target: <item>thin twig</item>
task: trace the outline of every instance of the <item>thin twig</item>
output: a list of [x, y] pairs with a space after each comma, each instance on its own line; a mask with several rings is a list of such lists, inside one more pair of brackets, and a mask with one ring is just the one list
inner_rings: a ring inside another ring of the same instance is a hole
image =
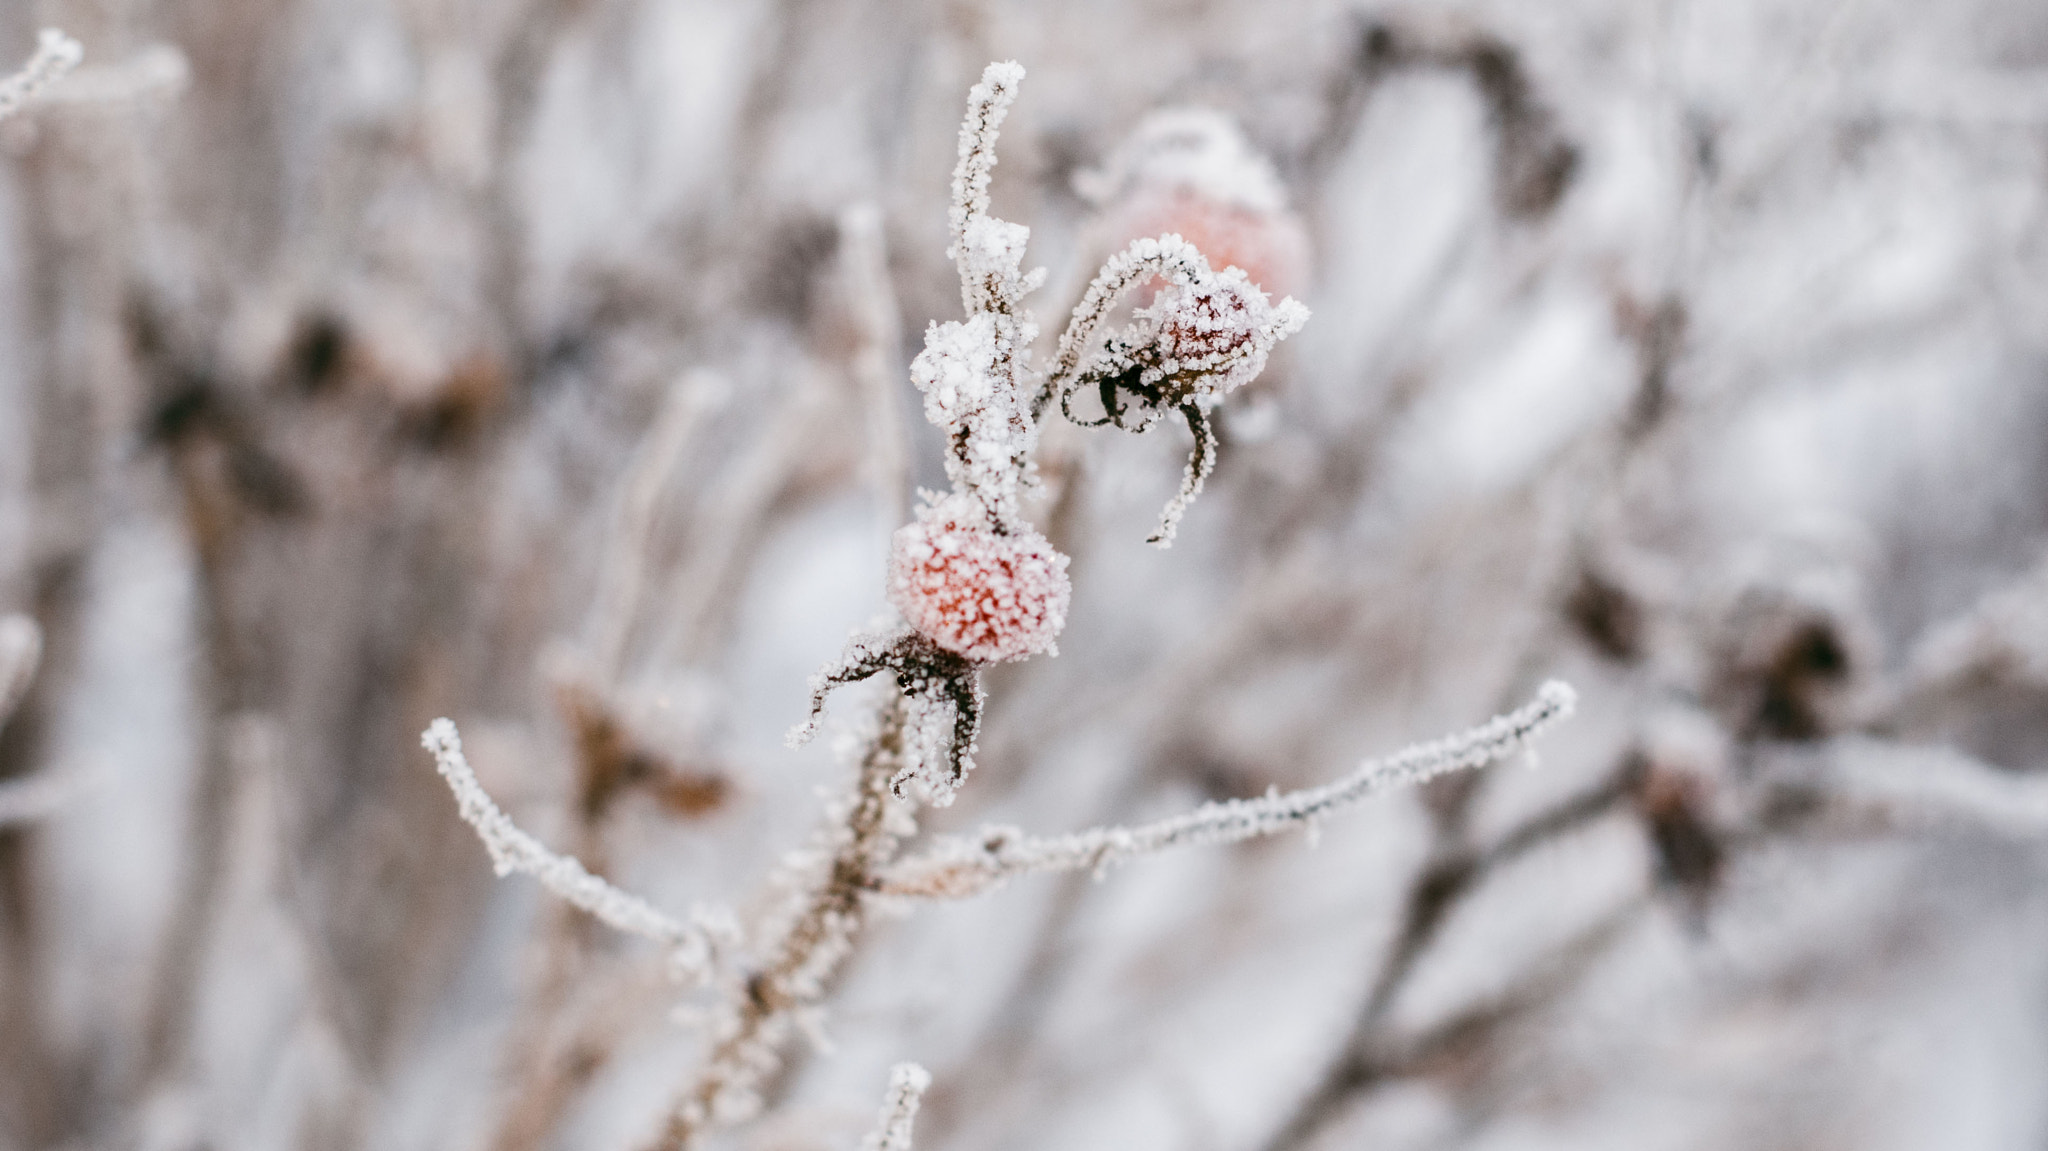
[[694, 909], [689, 922], [679, 920], [588, 872], [576, 859], [553, 852], [514, 824], [482, 787], [464, 755], [458, 731], [449, 719], [435, 719], [423, 735], [422, 744], [434, 755], [438, 769], [456, 797], [462, 818], [477, 831], [492, 859], [494, 871], [501, 877], [518, 871], [533, 876], [553, 893], [616, 929], [660, 942], [670, 948], [672, 970], [680, 976], [709, 981], [720, 949], [736, 941], [737, 932], [727, 913], [705, 908]]
[[893, 866], [877, 879], [876, 890], [885, 894], [931, 898], [962, 898], [983, 892], [1013, 876], [1044, 871], [1092, 870], [1101, 872], [1132, 857], [1184, 845], [1230, 843], [1306, 826], [1388, 787], [1417, 784], [1445, 773], [1487, 765], [1519, 750], [1544, 729], [1572, 713], [1576, 692], [1561, 681], [1548, 681], [1527, 705], [1471, 730], [1432, 742], [1415, 745], [1384, 759], [1367, 760], [1346, 776], [1327, 784], [1286, 793], [1206, 804], [1191, 812], [1134, 827], [1102, 827], [1055, 837], [1032, 837], [1010, 827], [986, 827], [974, 838], [945, 837], [926, 853]]
[[901, 316], [889, 274], [880, 208], [868, 201], [849, 208], [839, 216], [840, 264], [858, 341], [851, 356], [851, 367], [865, 410], [868, 435], [867, 470], [874, 490], [885, 537], [908, 518], [909, 469], [901, 401]]
[[686, 1151], [709, 1129], [742, 1121], [759, 1111], [761, 1087], [782, 1063], [781, 1049], [824, 994], [828, 981], [843, 963], [866, 920], [865, 897], [877, 873], [895, 853], [904, 822], [892, 812], [891, 782], [901, 768], [906, 710], [902, 696], [893, 695], [884, 707], [862, 758], [858, 788], [849, 805], [829, 814], [814, 849], [796, 853], [790, 871], [802, 886], [792, 914], [757, 969], [733, 984], [712, 1052], [675, 1107], [654, 1146], [659, 1151]]
[[35, 621], [28, 616], [17, 614], [0, 615], [0, 726], [6, 723], [26, 693], [39, 665], [42, 651], [42, 633]]

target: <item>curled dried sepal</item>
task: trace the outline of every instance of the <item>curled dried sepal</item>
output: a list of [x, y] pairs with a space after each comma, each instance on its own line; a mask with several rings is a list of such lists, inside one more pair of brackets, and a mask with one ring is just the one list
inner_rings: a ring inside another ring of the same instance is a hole
[[827, 696], [838, 687], [859, 682], [885, 672], [890, 673], [904, 699], [907, 711], [901, 765], [889, 787], [898, 798], [908, 798], [914, 784], [931, 806], [947, 806], [971, 769], [984, 701], [979, 664], [942, 647], [910, 627], [877, 636], [855, 637], [839, 660], [811, 677], [811, 708], [806, 721], [789, 731], [786, 741], [794, 748], [807, 742], [817, 733]]
[[[1147, 542], [1169, 546], [1181, 516], [1213, 470], [1216, 457], [1215, 436], [1207, 415], [1228, 394], [1262, 372], [1273, 346], [1300, 329], [1309, 316], [1306, 307], [1289, 297], [1274, 305], [1240, 268], [1213, 271], [1202, 254], [1175, 234], [1136, 242], [1109, 262], [1091, 286], [1064, 333], [1057, 359], [1038, 401], [1039, 407], [1057, 393], [1063, 414], [1080, 426], [1108, 425], [1143, 433], [1170, 411], [1181, 413], [1196, 441], [1179, 490], [1163, 511], [1159, 528]], [[1122, 296], [1139, 283], [1155, 279], [1165, 281], [1149, 305], [1135, 312], [1130, 323], [1089, 354], [1097, 333]], [[1086, 387], [1095, 389], [1104, 413], [1097, 418], [1076, 416], [1072, 398]]]

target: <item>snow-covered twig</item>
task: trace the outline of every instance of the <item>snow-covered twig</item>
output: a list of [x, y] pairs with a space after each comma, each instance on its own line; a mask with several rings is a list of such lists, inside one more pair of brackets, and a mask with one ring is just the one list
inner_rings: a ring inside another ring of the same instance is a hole
[[923, 1095], [930, 1085], [931, 1077], [923, 1067], [913, 1063], [901, 1063], [891, 1069], [889, 1088], [874, 1131], [863, 1139], [860, 1151], [912, 1151], [912, 1125]]
[[30, 618], [19, 614], [0, 615], [0, 725], [4, 725], [24, 696], [40, 662], [42, 642], [40, 627]]
[[4, 120], [22, 109], [74, 68], [83, 58], [83, 46], [58, 29], [45, 29], [40, 32], [37, 50], [19, 72], [0, 80], [0, 120]]
[[688, 443], [693, 439], [707, 416], [723, 403], [730, 387], [720, 378], [706, 371], [688, 373], [670, 386], [653, 426], [637, 450], [623, 482], [601, 565], [590, 658], [596, 672], [608, 687], [621, 674], [628, 639], [643, 596], [649, 546], [660, 499]]
[[495, 873], [502, 877], [518, 871], [533, 876], [553, 893], [618, 930], [654, 940], [670, 948], [672, 969], [680, 976], [706, 982], [713, 975], [718, 949], [737, 943], [737, 930], [730, 915], [719, 909], [694, 908], [688, 923], [673, 917], [587, 871], [577, 859], [555, 853], [515, 825], [484, 790], [464, 756], [457, 728], [444, 717], [430, 724], [421, 739], [456, 798], [462, 818], [477, 831], [491, 857]]
[[1528, 704], [1478, 727], [1437, 741], [1415, 745], [1388, 757], [1366, 761], [1346, 776], [1327, 784], [1286, 793], [1206, 804], [1188, 813], [1133, 827], [1102, 827], [1060, 836], [1034, 838], [1010, 827], [990, 826], [974, 837], [945, 837], [924, 854], [897, 863], [881, 874], [875, 889], [889, 895], [931, 898], [963, 898], [984, 892], [1013, 876], [1043, 871], [1105, 870], [1134, 856], [1183, 845], [1228, 843], [1302, 827], [1385, 788], [1419, 783], [1449, 772], [1487, 765], [1512, 753], [1573, 710], [1577, 693], [1561, 681], [1548, 681]]
[[989, 216], [989, 186], [997, 159], [994, 145], [1026, 70], [1014, 61], [991, 63], [969, 94], [968, 109], [959, 134], [959, 153], [952, 180], [952, 199], [949, 216], [952, 246], [948, 253], [956, 262], [962, 281], [964, 311], [970, 316], [983, 312], [1011, 313], [1022, 296], [1043, 281], [1042, 270], [1026, 275], [1019, 272], [1019, 260], [1029, 229]]

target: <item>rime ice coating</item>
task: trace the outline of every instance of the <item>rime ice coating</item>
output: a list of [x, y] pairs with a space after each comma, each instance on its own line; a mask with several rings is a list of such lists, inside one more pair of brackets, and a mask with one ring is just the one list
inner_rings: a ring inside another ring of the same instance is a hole
[[1014, 319], [992, 312], [978, 312], [963, 321], [931, 325], [927, 333], [926, 346], [911, 364], [911, 380], [925, 396], [925, 413], [929, 421], [948, 433], [947, 473], [956, 490], [977, 500], [994, 523], [1007, 528], [1020, 522], [1019, 497], [1029, 475], [1028, 454], [1036, 435], [1014, 377], [1021, 331]]
[[942, 648], [979, 663], [1012, 660], [1054, 650], [1072, 594], [1066, 570], [1070, 560], [1034, 530], [998, 535], [983, 523], [972, 504], [956, 497], [923, 508], [917, 520], [894, 533], [888, 592], [891, 600], [912, 627]]

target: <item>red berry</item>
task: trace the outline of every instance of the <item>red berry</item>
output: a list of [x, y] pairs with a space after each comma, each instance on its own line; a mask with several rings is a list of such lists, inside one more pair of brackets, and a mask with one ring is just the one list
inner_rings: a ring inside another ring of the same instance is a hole
[[924, 509], [917, 520], [894, 533], [888, 596], [912, 627], [941, 647], [974, 661], [991, 662], [1016, 659], [1050, 650], [1063, 627], [1072, 589], [1065, 571], [1069, 561], [1040, 534], [1028, 531], [1001, 536], [981, 522], [979, 516], [949, 503]]

